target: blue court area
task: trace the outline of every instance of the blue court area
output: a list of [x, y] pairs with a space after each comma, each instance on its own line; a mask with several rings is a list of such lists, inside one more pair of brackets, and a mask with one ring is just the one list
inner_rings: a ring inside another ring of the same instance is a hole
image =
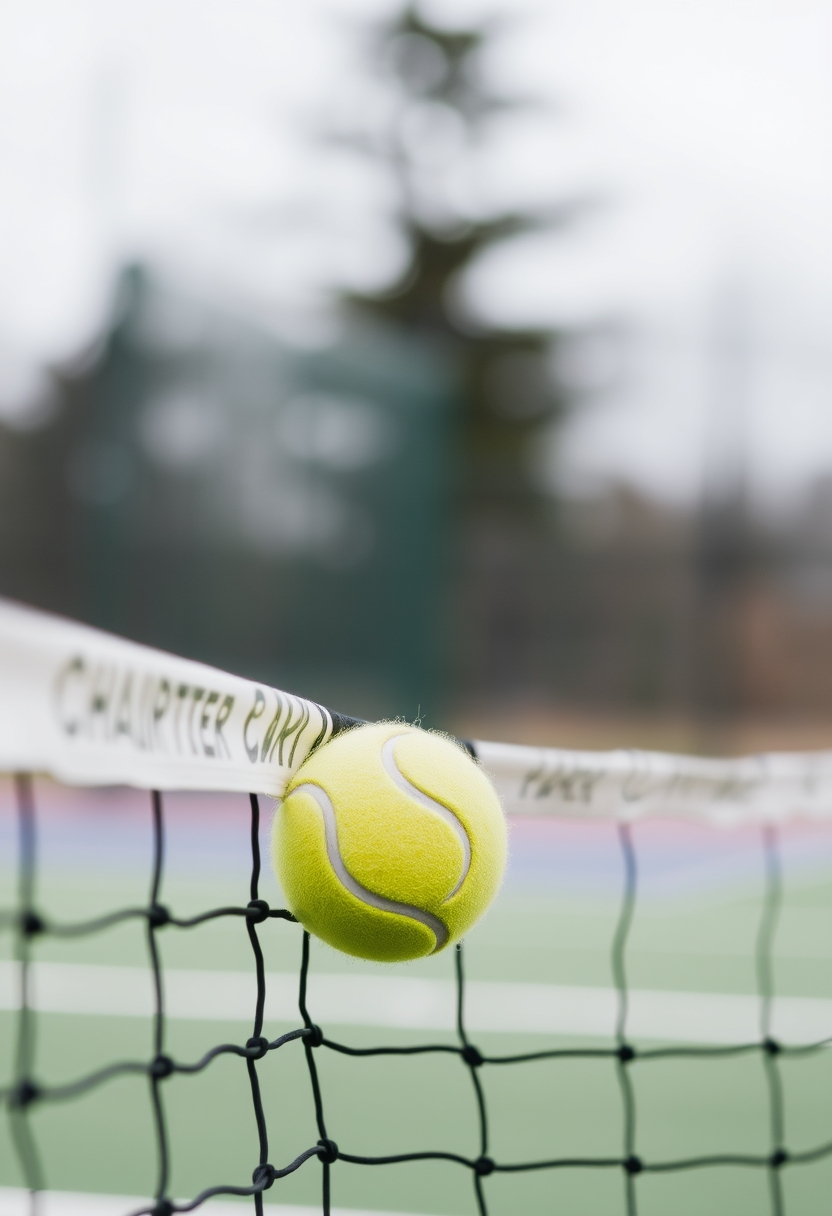
[[[465, 945], [469, 1034], [483, 1055], [500, 1056], [570, 1046], [611, 1050], [619, 1004], [611, 957], [623, 886], [622, 850], [614, 824], [528, 821], [513, 824], [509, 876], [498, 902]], [[639, 1049], [752, 1042], [761, 1035], [756, 953], [764, 893], [764, 857], [760, 830], [656, 821], [633, 826], [638, 892], [624, 958], [630, 999], [626, 1039]], [[625, 1108], [615, 1059], [599, 1057], [485, 1065], [478, 1070], [488, 1111], [489, 1156], [501, 1164], [572, 1158], [607, 1160], [613, 1164], [490, 1174], [481, 1181], [490, 1214], [626, 1214]], [[90, 937], [35, 942], [36, 1079], [52, 1085], [69, 1082], [115, 1060], [147, 1060], [152, 1052], [145, 925], [133, 919]], [[346, 1154], [375, 1156], [441, 1149], [471, 1160], [480, 1156], [477, 1104], [469, 1070], [456, 1054], [352, 1057], [321, 1047], [316, 1052], [328, 1135]], [[639, 1059], [627, 1063], [633, 1101], [631, 1152], [644, 1164], [731, 1154], [766, 1157], [773, 1145], [771, 1089], [761, 1051], [743, 1054]], [[149, 797], [132, 791], [69, 791], [38, 781], [38, 905], [49, 918], [72, 921], [147, 902], [151, 857]], [[71, 1195], [144, 1196], [155, 1186], [156, 1152], [146, 1076], [119, 1076], [71, 1100], [33, 1104], [30, 1117], [50, 1190], [66, 1193], [54, 1211], [73, 1216]], [[774, 980], [771, 1037], [805, 1045], [832, 1034], [832, 827], [804, 823], [779, 830], [776, 857], [782, 866], [783, 898], [771, 955]], [[310, 1013], [329, 1039], [355, 1047], [454, 1042], [454, 955], [393, 967], [361, 963], [313, 942], [309, 994]], [[253, 1014], [252, 956], [243, 921], [222, 919], [194, 929], [160, 932], [168, 1006], [165, 1052], [188, 1063], [219, 1043], [245, 1043]], [[239, 1058], [223, 1055], [196, 1076], [175, 1075], [164, 1083], [174, 1194], [187, 1196], [216, 1183], [247, 1184], [257, 1160], [257, 1138], [246, 1066]], [[173, 795], [165, 800], [166, 858], [162, 901], [181, 917], [224, 904], [246, 904], [250, 864], [246, 798]], [[332, 1167], [333, 1204], [348, 1211], [473, 1216], [476, 1208], [470, 1169], [448, 1160], [369, 1166], [339, 1161]], [[728, 1163], [632, 1177], [640, 1216], [749, 1216], [772, 1211], [768, 1170]], [[258, 1063], [272, 1164], [281, 1167], [319, 1139], [302, 1043], [290, 1042]], [[795, 1155], [832, 1141], [832, 1055], [821, 1051], [777, 1059], [783, 1144]], [[267, 970], [266, 1034], [272, 1039], [301, 1022], [296, 1012], [300, 927], [273, 919], [258, 928]], [[828, 1206], [832, 1157], [809, 1164], [786, 1163], [779, 1172], [784, 1212], [814, 1214]], [[17, 1020], [11, 934], [3, 931], [0, 976], [2, 1082], [12, 1074]], [[267, 1203], [310, 1212], [321, 1199], [321, 1167], [314, 1158], [268, 1190]], [[11, 786], [2, 786], [3, 908], [15, 903], [15, 821]], [[13, 1212], [23, 1181], [6, 1120], [0, 1129], [0, 1213]], [[281, 902], [267, 859], [268, 805], [264, 805], [264, 863], [261, 894], [274, 907]], [[81, 1208], [110, 1216], [109, 1200], [78, 1200]]]

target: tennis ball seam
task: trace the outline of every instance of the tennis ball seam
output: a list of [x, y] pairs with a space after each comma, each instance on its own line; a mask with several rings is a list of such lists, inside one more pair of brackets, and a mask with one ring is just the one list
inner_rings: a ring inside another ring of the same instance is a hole
[[468, 875], [471, 864], [472, 849], [467, 830], [456, 814], [448, 807], [429, 795], [414, 784], [400, 771], [395, 759], [394, 750], [396, 742], [405, 736], [407, 732], [389, 737], [383, 746], [381, 753], [383, 765], [389, 776], [402, 791], [432, 811], [439, 814], [451, 827], [459, 839], [463, 849], [463, 864], [461, 874], [456, 884], [442, 902], [447, 902], [461, 887]]
[[342, 885], [358, 899], [376, 909], [401, 915], [422, 923], [434, 934], [436, 941], [434, 952], [439, 950], [448, 942], [449, 930], [439, 918], [424, 910], [377, 894], [365, 887], [348, 872], [341, 855], [338, 840], [336, 814], [330, 797], [322, 787], [312, 782], [307, 782], [295, 787], [292, 793], [307, 792], [320, 808], [323, 820], [326, 851], [332, 868]]

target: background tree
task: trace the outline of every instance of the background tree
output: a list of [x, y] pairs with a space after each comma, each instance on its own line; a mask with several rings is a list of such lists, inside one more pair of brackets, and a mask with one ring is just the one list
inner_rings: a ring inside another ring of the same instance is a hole
[[389, 100], [368, 128], [342, 135], [352, 146], [377, 159], [395, 184], [398, 222], [409, 252], [396, 281], [382, 292], [347, 295], [347, 305], [435, 341], [448, 354], [454, 377], [456, 413], [453, 483], [457, 511], [466, 519], [491, 514], [528, 525], [545, 500], [537, 485], [530, 457], [542, 428], [558, 415], [564, 405], [549, 373], [554, 335], [549, 330], [509, 329], [481, 323], [467, 312], [457, 291], [463, 273], [494, 245], [537, 227], [564, 224], [576, 210], [573, 202], [538, 213], [517, 211], [481, 216], [479, 209], [458, 201], [460, 172], [487, 139], [493, 118], [519, 103], [499, 97], [489, 87], [481, 67], [482, 52], [492, 32], [485, 28], [461, 30], [441, 27], [422, 16], [416, 7], [410, 7], [374, 33], [369, 47], [377, 77], [387, 87]]
[[525, 682], [522, 641], [541, 578], [553, 564], [552, 495], [543, 488], [536, 464], [543, 432], [556, 424], [566, 405], [551, 373], [556, 334], [547, 329], [509, 328], [481, 321], [465, 304], [460, 289], [464, 273], [492, 248], [532, 230], [565, 226], [583, 205], [568, 199], [545, 210], [485, 210], [470, 185], [477, 156], [485, 153], [496, 123], [529, 101], [500, 97], [489, 85], [483, 69], [483, 52], [498, 31], [490, 28], [449, 29], [426, 18], [416, 6], [409, 6], [390, 22], [374, 30], [367, 47], [379, 88], [378, 103], [357, 129], [342, 131], [340, 138], [376, 162], [395, 189], [396, 218], [408, 252], [395, 282], [379, 292], [349, 294], [344, 301], [352, 315], [371, 316], [432, 343], [445, 354], [451, 377], [450, 504], [448, 574], [450, 636], [448, 642], [451, 692], [465, 700], [495, 686]]

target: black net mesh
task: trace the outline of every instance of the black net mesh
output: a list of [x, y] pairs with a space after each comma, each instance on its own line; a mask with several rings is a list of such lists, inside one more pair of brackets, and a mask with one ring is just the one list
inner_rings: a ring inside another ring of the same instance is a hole
[[[154, 847], [147, 904], [122, 909], [83, 923], [56, 923], [39, 914], [36, 902], [36, 809], [31, 781], [23, 775], [16, 780], [19, 842], [17, 907], [3, 914], [2, 925], [14, 935], [20, 985], [12, 1083], [1, 1093], [9, 1111], [14, 1146], [36, 1211], [36, 1196], [48, 1183], [30, 1116], [43, 1103], [66, 1102], [124, 1073], [146, 1075], [157, 1147], [155, 1200], [131, 1216], [160, 1216], [195, 1210], [215, 1195], [250, 1197], [258, 1214], [263, 1212], [263, 1196], [277, 1180], [299, 1169], [320, 1168], [322, 1179], [321, 1211], [329, 1216], [332, 1170], [344, 1163], [360, 1166], [393, 1166], [402, 1162], [445, 1160], [470, 1174], [477, 1212], [489, 1213], [488, 1176], [533, 1171], [600, 1170], [621, 1174], [624, 1210], [631, 1216], [639, 1212], [639, 1176], [740, 1166], [766, 1175], [772, 1216], [786, 1213], [782, 1175], [832, 1155], [832, 1141], [801, 1151], [789, 1151], [781, 1073], [783, 1058], [821, 1053], [832, 1040], [797, 1046], [783, 1045], [772, 1036], [773, 942], [782, 899], [781, 861], [777, 830], [762, 826], [765, 888], [756, 941], [756, 969], [760, 1008], [759, 1036], [753, 1041], [717, 1046], [638, 1047], [628, 1040], [627, 945], [638, 893], [638, 861], [630, 827], [618, 828], [624, 879], [620, 911], [610, 953], [618, 1004], [614, 1043], [606, 1047], [554, 1049], [514, 1055], [489, 1055], [479, 1050], [466, 1034], [464, 954], [461, 945], [456, 948], [457, 1042], [357, 1048], [331, 1039], [315, 1021], [307, 1000], [311, 940], [304, 934], [298, 993], [298, 1026], [272, 1041], [263, 1035], [267, 980], [258, 932], [268, 919], [294, 920], [288, 910], [272, 909], [260, 896], [260, 809], [256, 795], [250, 798], [251, 871], [248, 903], [211, 909], [182, 919], [163, 903], [165, 828], [163, 797], [155, 791], [150, 797]], [[73, 937], [96, 934], [129, 919], [144, 921], [155, 997], [153, 1052], [151, 1059], [116, 1061], [68, 1084], [52, 1085], [37, 1074], [35, 1013], [30, 988], [33, 941], [46, 936]], [[470, 1158], [441, 1148], [388, 1156], [358, 1156], [349, 1151], [349, 1129], [329, 1127], [315, 1059], [322, 1050], [356, 1057], [436, 1053], [459, 1058], [471, 1077], [479, 1154]], [[490, 1068], [569, 1059], [606, 1059], [616, 1075], [621, 1099], [621, 1149], [618, 1155], [506, 1161], [490, 1155], [488, 1107], [482, 1075]], [[769, 1137], [756, 1154], [733, 1152], [729, 1143], [720, 1154], [654, 1160], [639, 1151], [635, 1070], [648, 1062], [673, 1058], [729, 1058], [743, 1055], [759, 1057], [767, 1092]], [[250, 1038], [244, 1043], [219, 1043], [195, 1062], [174, 1059], [167, 1051], [163, 970], [158, 945], [159, 933], [188, 930], [222, 917], [244, 919], [257, 983]], [[165, 1092], [171, 1077], [198, 1074], [223, 1054], [239, 1057], [247, 1070], [253, 1114], [252, 1177], [208, 1187], [186, 1201], [174, 1201], [169, 1194], [171, 1166]], [[303, 1043], [319, 1138], [291, 1162], [280, 1159], [280, 1145], [272, 1143], [258, 1079], [276, 1052], [295, 1039]]]

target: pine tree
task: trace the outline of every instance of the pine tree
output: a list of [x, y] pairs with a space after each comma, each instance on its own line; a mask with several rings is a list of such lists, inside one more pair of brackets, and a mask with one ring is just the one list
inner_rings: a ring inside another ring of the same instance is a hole
[[506, 213], [476, 217], [453, 203], [441, 180], [419, 154], [437, 133], [455, 127], [460, 157], [488, 135], [489, 122], [512, 103], [493, 95], [482, 77], [478, 59], [490, 33], [485, 29], [451, 30], [426, 20], [415, 7], [409, 7], [375, 33], [371, 51], [375, 69], [392, 92], [392, 102], [372, 128], [345, 134], [348, 143], [380, 161], [397, 185], [398, 219], [410, 253], [398, 280], [383, 292], [348, 295], [346, 305], [434, 341], [449, 357], [454, 376], [455, 418], [452, 481], [457, 522], [474, 522], [490, 517], [526, 528], [540, 518], [547, 499], [537, 486], [531, 458], [536, 438], [563, 406], [549, 372], [554, 334], [544, 330], [511, 330], [478, 324], [453, 302], [457, 277], [492, 245], [534, 228], [564, 223], [574, 209], [568, 204], [543, 214]]

